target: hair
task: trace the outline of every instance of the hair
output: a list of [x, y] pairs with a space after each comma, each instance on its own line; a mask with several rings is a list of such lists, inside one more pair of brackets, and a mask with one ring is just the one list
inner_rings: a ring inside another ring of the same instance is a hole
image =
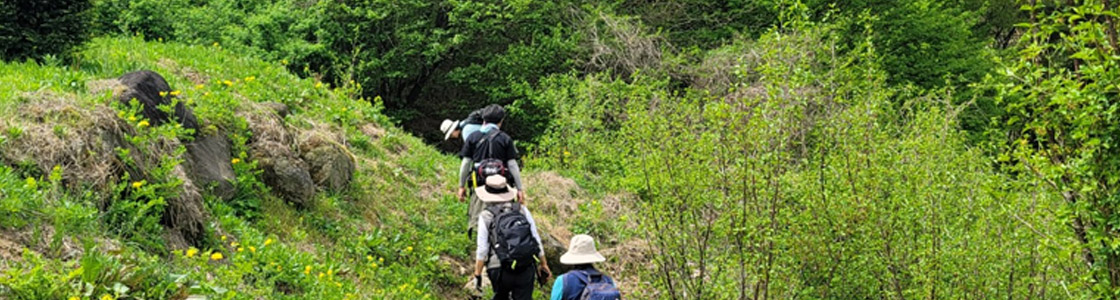
[[501, 106], [496, 104], [492, 104], [483, 108], [482, 114], [482, 118], [485, 122], [490, 123], [496, 124], [502, 122], [506, 115], [506, 110]]

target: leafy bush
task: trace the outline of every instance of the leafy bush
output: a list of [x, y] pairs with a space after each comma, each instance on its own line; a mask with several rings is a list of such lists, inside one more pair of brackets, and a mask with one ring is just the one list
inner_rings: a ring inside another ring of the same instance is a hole
[[89, 39], [88, 29], [90, 21], [85, 12], [91, 7], [90, 0], [61, 0], [59, 1], [0, 1], [0, 60], [19, 60], [29, 58], [41, 59], [46, 56], [63, 56], [69, 53], [72, 47], [82, 44]]
[[[1010, 184], [1007, 178], [991, 171], [981, 151], [968, 148], [954, 115], [959, 109], [943, 96], [890, 87], [880, 66], [873, 27], [847, 56], [831, 52], [841, 40], [836, 28], [795, 17], [753, 42], [734, 43], [719, 51], [750, 54], [732, 64], [730, 91], [692, 89], [677, 93], [665, 79], [636, 76], [624, 80], [603, 75], [551, 77], [527, 101], [552, 108], [558, 117], [534, 154], [533, 161], [570, 173], [594, 175], [591, 182], [618, 187], [639, 195], [639, 236], [649, 236], [652, 267], [642, 270], [642, 280], [651, 284], [649, 297], [719, 299], [744, 298], [808, 298], [843, 299], [935, 297], [959, 298], [1043, 297], [1039, 290], [1063, 290], [1062, 284], [1078, 279], [1077, 263], [1048, 241], [1073, 241], [1049, 211], [1061, 207], [1052, 191]], [[1061, 268], [1074, 271], [1047, 275], [1045, 270]], [[590, 224], [579, 224], [583, 230], [599, 230]], [[1082, 296], [1084, 289], [1070, 289], [1070, 293]], [[1032, 260], [1029, 266], [1014, 262]]]

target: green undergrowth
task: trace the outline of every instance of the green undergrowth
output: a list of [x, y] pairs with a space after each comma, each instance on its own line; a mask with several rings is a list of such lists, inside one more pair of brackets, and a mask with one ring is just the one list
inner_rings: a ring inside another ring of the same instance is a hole
[[[360, 99], [360, 85], [333, 87], [312, 79], [301, 79], [287, 72], [284, 66], [248, 58], [215, 45], [195, 46], [146, 42], [136, 38], [107, 38], [90, 41], [79, 54], [80, 59], [71, 64], [18, 62], [0, 64], [0, 119], [6, 130], [0, 133], [0, 151], [11, 141], [26, 137], [14, 116], [33, 98], [30, 94], [47, 92], [76, 102], [83, 109], [108, 104], [106, 93], [91, 93], [86, 84], [142, 69], [157, 71], [167, 79], [178, 98], [189, 106], [200, 120], [202, 133], [224, 133], [232, 139], [238, 195], [228, 202], [206, 195], [206, 206], [209, 212], [208, 246], [173, 250], [160, 238], [161, 230], [125, 231], [123, 226], [143, 219], [158, 220], [160, 212], [147, 206], [157, 199], [173, 197], [175, 188], [148, 188], [155, 185], [179, 186], [174, 180], [152, 182], [120, 178], [115, 186], [114, 201], [138, 204], [103, 210], [105, 192], [66, 188], [60, 182], [67, 172], [80, 172], [61, 165], [47, 173], [28, 166], [0, 166], [0, 242], [11, 242], [24, 250], [1, 253], [0, 294], [9, 299], [180, 299], [199, 294], [214, 299], [423, 299], [456, 297], [462, 280], [449, 264], [466, 258], [465, 248], [471, 244], [461, 232], [466, 206], [449, 197], [450, 180], [440, 180], [455, 171], [455, 161], [391, 125], [379, 110], [379, 99]], [[260, 168], [247, 156], [248, 124], [234, 112], [246, 109], [250, 101], [286, 103], [292, 113], [284, 119], [288, 127], [299, 129], [326, 128], [342, 136], [358, 164], [353, 182], [343, 191], [319, 193], [310, 208], [299, 209], [271, 195], [260, 180]], [[129, 139], [135, 146], [184, 133], [178, 125], [149, 126], [148, 120], [136, 119], [128, 107], [113, 107], [137, 131]], [[56, 127], [65, 132], [78, 123], [59, 122]], [[161, 160], [160, 165], [177, 165], [177, 160]]]

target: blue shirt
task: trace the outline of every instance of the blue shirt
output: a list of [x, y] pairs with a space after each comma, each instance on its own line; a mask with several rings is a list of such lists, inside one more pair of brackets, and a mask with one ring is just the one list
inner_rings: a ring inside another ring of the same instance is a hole
[[466, 142], [468, 137], [475, 132], [479, 131], [482, 125], [478, 124], [465, 124], [467, 125], [463, 125], [461, 131], [460, 135], [464, 142]]
[[[582, 271], [597, 274], [602, 274], [593, 268], [587, 268], [589, 269], [574, 270], [557, 277], [552, 288], [551, 293], [550, 300], [571, 300], [578, 299], [586, 286], [583, 282], [579, 280], [574, 272]], [[604, 280], [613, 285], [613, 280], [608, 276], [602, 275]]]

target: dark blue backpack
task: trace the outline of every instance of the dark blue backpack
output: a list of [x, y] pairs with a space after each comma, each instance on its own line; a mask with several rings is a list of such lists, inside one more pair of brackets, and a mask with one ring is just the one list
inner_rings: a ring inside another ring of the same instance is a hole
[[620, 300], [622, 295], [609, 277], [598, 272], [590, 272], [579, 270], [575, 270], [570, 273], [585, 286], [578, 299], [583, 300]]

